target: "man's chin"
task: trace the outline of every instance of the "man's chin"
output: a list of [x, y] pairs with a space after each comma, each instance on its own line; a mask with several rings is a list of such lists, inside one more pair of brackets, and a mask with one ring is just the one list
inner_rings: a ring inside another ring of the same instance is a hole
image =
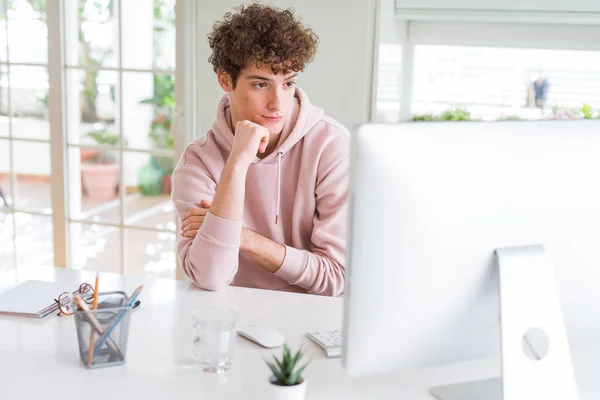
[[283, 121], [275, 123], [270, 123], [262, 124], [263, 126], [269, 130], [270, 134], [280, 134], [282, 131], [285, 124], [285, 118]]

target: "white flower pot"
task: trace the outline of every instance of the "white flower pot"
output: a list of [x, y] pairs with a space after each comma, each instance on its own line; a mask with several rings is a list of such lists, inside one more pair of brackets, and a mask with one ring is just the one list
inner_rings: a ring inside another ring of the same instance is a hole
[[303, 379], [301, 383], [293, 386], [282, 386], [274, 384], [272, 377], [270, 387], [270, 400], [303, 400], [305, 399], [307, 384], [306, 380]]

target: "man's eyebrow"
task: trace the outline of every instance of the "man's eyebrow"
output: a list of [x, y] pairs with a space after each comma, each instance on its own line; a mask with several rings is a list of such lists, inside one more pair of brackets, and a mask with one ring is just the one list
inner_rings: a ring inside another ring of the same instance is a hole
[[246, 77], [246, 79], [250, 80], [255, 79], [263, 80], [268, 81], [272, 81], [272, 79], [263, 76], [257, 75], [251, 75]]
[[[250, 80], [257, 79], [255, 80], [273, 81], [273, 79], [264, 76], [258, 75], [250, 75], [246, 77], [246, 79]], [[286, 78], [285, 77], [285, 81], [292, 79], [297, 77], [299, 75], [296, 73], [292, 75]]]

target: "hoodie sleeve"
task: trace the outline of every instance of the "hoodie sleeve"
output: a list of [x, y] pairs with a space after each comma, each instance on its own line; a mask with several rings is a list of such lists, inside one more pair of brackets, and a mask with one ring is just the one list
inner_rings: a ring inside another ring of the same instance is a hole
[[[208, 290], [218, 290], [227, 286], [232, 280], [238, 270], [239, 250], [242, 227], [242, 221], [234, 221], [221, 218], [209, 212], [194, 239], [180, 236], [177, 242], [177, 251], [180, 264], [185, 274], [199, 287]], [[173, 173], [173, 182], [172, 199], [180, 222], [190, 208], [199, 207], [201, 200], [212, 201], [216, 192], [217, 184], [203, 168], [202, 165], [188, 164], [187, 155], [190, 150], [187, 149], [179, 165]]]
[[289, 283], [306, 289], [309, 293], [332, 296], [338, 296], [344, 292], [345, 264], [345, 255], [349, 169], [349, 158], [346, 157], [329, 171], [317, 186], [315, 191], [317, 208], [313, 222], [314, 226], [311, 238], [313, 251], [302, 250], [287, 246], [284, 262], [280, 268], [275, 274]]

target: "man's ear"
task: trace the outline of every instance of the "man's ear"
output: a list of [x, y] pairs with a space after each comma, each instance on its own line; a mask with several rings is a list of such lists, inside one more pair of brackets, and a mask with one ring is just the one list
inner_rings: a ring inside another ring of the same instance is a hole
[[233, 91], [233, 83], [230, 75], [222, 70], [218, 70], [217, 72], [217, 76], [219, 84], [224, 91], [228, 93], [232, 91]]

